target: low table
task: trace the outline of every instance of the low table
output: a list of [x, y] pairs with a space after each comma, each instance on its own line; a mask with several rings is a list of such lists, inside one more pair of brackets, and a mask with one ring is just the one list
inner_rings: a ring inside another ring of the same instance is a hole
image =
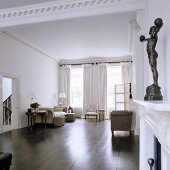
[[65, 116], [58, 116], [53, 118], [54, 122], [54, 126], [58, 126], [59, 127], [64, 126], [65, 122]]
[[66, 120], [69, 122], [74, 122], [76, 117], [76, 114], [74, 113], [68, 113], [66, 116]]

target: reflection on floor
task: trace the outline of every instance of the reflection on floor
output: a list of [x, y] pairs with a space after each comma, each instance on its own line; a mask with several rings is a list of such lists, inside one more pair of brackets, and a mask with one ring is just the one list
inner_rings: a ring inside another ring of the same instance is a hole
[[9, 152], [13, 153], [13, 159], [11, 169], [16, 170], [139, 170], [138, 161], [139, 157], [138, 144], [138, 137], [133, 135], [129, 136], [128, 132], [115, 132], [114, 138], [112, 136], [110, 126], [110, 121], [106, 120], [101, 122], [95, 122], [77, 118], [75, 122], [67, 123], [62, 127], [58, 128], [37, 128], [32, 131], [29, 135], [26, 128], [5, 133], [0, 136], [0, 151]]

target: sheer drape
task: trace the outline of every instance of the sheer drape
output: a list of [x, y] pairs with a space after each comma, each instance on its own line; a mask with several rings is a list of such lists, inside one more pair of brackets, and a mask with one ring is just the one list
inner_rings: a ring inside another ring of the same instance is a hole
[[63, 104], [65, 105], [69, 105], [70, 103], [70, 65], [64, 65], [66, 66], [61, 66], [60, 69], [60, 91], [58, 92], [63, 93], [65, 93], [66, 97], [67, 98], [63, 100]]
[[123, 84], [127, 83], [131, 83], [132, 81], [132, 63], [130, 62], [123, 62], [121, 63], [122, 69], [122, 74], [121, 72], [122, 76], [122, 82]]
[[98, 64], [98, 84], [99, 100], [98, 98], [99, 105], [99, 109], [104, 109], [105, 111], [105, 117], [109, 117], [107, 115], [107, 64]]
[[83, 69], [81, 65], [77, 66], [72, 66], [70, 72], [70, 103], [74, 110], [74, 113], [76, 113], [76, 117], [82, 117], [83, 115]]
[[125, 94], [124, 99], [125, 102], [129, 102], [129, 93], [125, 93], [128, 92], [129, 92], [129, 85], [126, 83], [131, 83], [132, 81], [132, 63], [130, 62], [123, 62], [125, 63], [121, 63], [122, 69], [122, 83], [126, 85], [124, 85], [124, 90]]
[[86, 64], [84, 65], [83, 66], [83, 113], [85, 113], [88, 107], [88, 105], [91, 101], [91, 73], [92, 67], [91, 69], [91, 64]]
[[[88, 64], [83, 65], [83, 113], [85, 113], [88, 107], [89, 103], [95, 102], [99, 104], [99, 109], [104, 109], [106, 114], [105, 116], [107, 119], [109, 111], [109, 108], [107, 108], [107, 82], [108, 81], [107, 74], [107, 64], [101, 63], [103, 64], [100, 64], [96, 65], [96, 69], [91, 69], [95, 66]], [[66, 95], [66, 99], [64, 99], [64, 105], [70, 105], [70, 65], [60, 66], [60, 93], [65, 93]], [[130, 62], [123, 62], [125, 63], [121, 63], [121, 64], [122, 70], [121, 68], [122, 83], [131, 83], [132, 79], [132, 63]], [[92, 71], [96, 71], [95, 75], [98, 74], [95, 80], [92, 81]], [[79, 113], [82, 108], [76, 108], [79, 109]], [[93, 92], [92, 90], [93, 87]]]

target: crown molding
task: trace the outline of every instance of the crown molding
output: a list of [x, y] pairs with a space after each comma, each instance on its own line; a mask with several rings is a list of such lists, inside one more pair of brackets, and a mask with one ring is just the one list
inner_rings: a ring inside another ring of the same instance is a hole
[[100, 63], [105, 62], [103, 63], [112, 62], [123, 62], [132, 61], [132, 56], [130, 55], [123, 55], [125, 56], [111, 57], [95, 57], [80, 59], [71, 59], [73, 60], [67, 59], [63, 59], [59, 61], [59, 64], [63, 65], [66, 64], [66, 65], [71, 64], [75, 64], [90, 63]]
[[30, 43], [24, 40], [9, 32], [5, 31], [2, 31], [0, 32], [7, 36], [22, 44], [35, 51], [51, 59], [56, 61], [52, 56], [48, 54], [44, 51], [36, 47]]
[[12, 8], [4, 9], [0, 10], [0, 26], [1, 28], [6, 27], [25, 24], [50, 21], [63, 19], [94, 15], [105, 14], [117, 12], [134, 11], [138, 10], [143, 9], [146, 7], [146, 0], [57, 0], [55, 1], [49, 2], [31, 5], [23, 6]]

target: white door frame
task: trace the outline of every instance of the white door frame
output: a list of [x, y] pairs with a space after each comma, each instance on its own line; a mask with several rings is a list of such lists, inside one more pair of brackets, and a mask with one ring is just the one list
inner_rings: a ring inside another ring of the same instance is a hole
[[[5, 127], [4, 125], [3, 129], [3, 133], [4, 132], [15, 129], [21, 128], [21, 115], [19, 111], [20, 110], [19, 105], [19, 83], [20, 81], [19, 76], [7, 73], [0, 73], [1, 76], [4, 77], [11, 78], [12, 80], [12, 101], [11, 99], [12, 103], [12, 110], [13, 114], [12, 112], [11, 123], [11, 127], [10, 125]], [[3, 120], [2, 123], [3, 125]], [[2, 114], [3, 116], [3, 113]]]

